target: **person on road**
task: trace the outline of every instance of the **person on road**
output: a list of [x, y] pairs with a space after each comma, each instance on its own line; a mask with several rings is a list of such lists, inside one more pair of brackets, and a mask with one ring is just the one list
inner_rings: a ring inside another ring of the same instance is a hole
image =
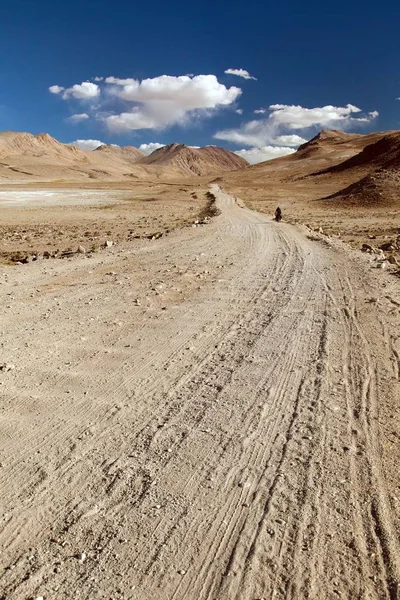
[[282, 217], [282, 212], [280, 208], [281, 207], [277, 207], [275, 213], [275, 219], [277, 222], [281, 221]]

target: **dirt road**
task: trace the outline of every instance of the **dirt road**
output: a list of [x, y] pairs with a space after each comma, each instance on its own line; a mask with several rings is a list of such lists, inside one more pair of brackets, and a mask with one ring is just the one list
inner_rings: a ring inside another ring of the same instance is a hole
[[19, 600], [41, 597], [49, 599], [221, 600], [292, 599], [394, 599], [399, 597], [400, 557], [399, 553], [400, 493], [396, 462], [399, 457], [399, 286], [395, 279], [372, 269], [366, 259], [330, 240], [313, 241], [298, 229], [243, 208], [214, 186], [221, 215], [205, 226], [185, 229], [162, 239], [108, 249], [94, 256], [41, 262], [5, 269], [1, 277], [1, 361], [16, 368], [0, 372], [2, 399], [0, 418], [0, 599]]

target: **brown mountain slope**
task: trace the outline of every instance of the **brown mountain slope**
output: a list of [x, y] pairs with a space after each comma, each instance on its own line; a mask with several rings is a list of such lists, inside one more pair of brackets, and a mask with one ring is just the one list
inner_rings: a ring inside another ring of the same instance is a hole
[[361, 152], [350, 158], [336, 165], [330, 167], [316, 174], [333, 173], [337, 173], [356, 168], [371, 170], [371, 168], [391, 168], [400, 166], [400, 132], [396, 131], [392, 132], [388, 132], [382, 137], [376, 141], [365, 146]]
[[380, 169], [362, 178], [358, 181], [326, 197], [324, 201], [334, 202], [335, 206], [356, 206], [368, 208], [371, 207], [381, 207], [400, 208], [400, 169]]
[[247, 161], [233, 153], [222, 148], [211, 146], [207, 146], [203, 148], [193, 148], [180, 144], [175, 143], [170, 145], [162, 147], [140, 161], [140, 164], [153, 165], [163, 165], [180, 172], [183, 174], [203, 176], [215, 174], [225, 171], [231, 171], [240, 169], [249, 165]]
[[0, 155], [1, 159], [8, 157], [29, 156], [33, 157], [52, 156], [62, 157], [68, 160], [76, 160], [77, 156], [84, 160], [86, 153], [76, 146], [71, 146], [60, 143], [54, 138], [48, 134], [44, 133], [35, 135], [25, 132], [17, 132], [7, 131], [5, 132], [0, 132]]
[[248, 165], [246, 161], [233, 153], [221, 148], [208, 147], [196, 149], [177, 144], [173, 144], [146, 156], [138, 149], [132, 146], [121, 147], [109, 145], [102, 146], [93, 151], [84, 151], [77, 147], [60, 143], [48, 134], [33, 135], [29, 133], [3, 132], [0, 136], [0, 183], [22, 183], [32, 181], [100, 181], [104, 180], [117, 181], [179, 180], [183, 177], [210, 176], [229, 170], [238, 169]]
[[106, 145], [102, 145], [93, 151], [100, 154], [108, 157], [113, 156], [121, 157], [127, 160], [131, 161], [136, 162], [146, 156], [142, 151], [137, 148], [133, 146], [124, 146]]
[[[322, 131], [310, 141], [300, 146], [297, 152], [288, 156], [257, 164], [240, 171], [223, 175], [223, 184], [233, 190], [241, 191], [245, 197], [247, 189], [257, 201], [277, 199], [281, 201], [298, 199], [313, 200], [329, 198], [346, 201], [351, 197], [351, 203], [364, 203], [363, 196], [370, 198], [364, 204], [371, 207], [374, 202], [390, 204], [395, 196], [398, 184], [397, 169], [400, 163], [400, 132], [381, 132], [364, 135], [343, 133], [338, 131]], [[384, 171], [377, 174], [379, 168]], [[367, 179], [370, 175], [376, 178]]]
[[354, 181], [333, 194], [329, 195], [324, 199], [334, 201], [336, 206], [340, 203], [347, 206], [361, 206], [365, 207], [376, 206], [389, 206], [394, 207], [400, 205], [400, 132], [389, 132], [380, 139], [365, 147], [360, 153], [345, 161], [315, 174], [321, 180], [325, 177], [335, 178], [339, 181], [350, 180]]
[[369, 144], [373, 143], [385, 136], [386, 132], [363, 135], [346, 133], [338, 131], [323, 130], [308, 142], [300, 146], [297, 152], [286, 156], [249, 166], [246, 170], [232, 174], [232, 181], [249, 185], [261, 185], [265, 182], [268, 186], [271, 182], [281, 182], [286, 183], [293, 182], [338, 164], [358, 154]]

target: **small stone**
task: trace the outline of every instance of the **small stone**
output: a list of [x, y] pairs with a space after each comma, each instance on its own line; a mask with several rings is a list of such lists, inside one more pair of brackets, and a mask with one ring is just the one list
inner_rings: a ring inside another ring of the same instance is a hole
[[361, 247], [361, 251], [364, 252], [373, 253], [374, 251], [374, 247], [368, 244], [364, 243]]
[[109, 240], [106, 240], [104, 243], [104, 247], [112, 247], [114, 244], [114, 242]]
[[0, 366], [0, 370], [6, 372], [10, 371], [15, 369], [15, 365], [10, 363], [5, 363]]
[[386, 242], [380, 245], [379, 244], [379, 249], [385, 251], [391, 251], [395, 250], [395, 247], [393, 243], [391, 242]]
[[86, 249], [81, 245], [79, 245], [77, 249], [77, 252], [83, 254], [87, 253], [86, 252]]
[[87, 556], [85, 552], [81, 552], [76, 555], [76, 557], [79, 561], [79, 562], [83, 563], [86, 559]]
[[185, 575], [186, 574], [186, 570], [182, 569], [177, 572], [181, 575]]

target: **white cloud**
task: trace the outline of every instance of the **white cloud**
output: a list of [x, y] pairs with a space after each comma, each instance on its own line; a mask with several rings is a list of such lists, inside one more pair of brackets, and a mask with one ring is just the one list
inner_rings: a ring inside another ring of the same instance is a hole
[[110, 130], [119, 132], [142, 129], [162, 129], [175, 124], [185, 124], [190, 118], [194, 119], [212, 114], [216, 109], [232, 104], [243, 91], [237, 87], [228, 88], [224, 85], [219, 83], [215, 75], [182, 76], [176, 77], [163, 75], [155, 78], [140, 81], [132, 79], [121, 80], [114, 77], [109, 77], [105, 80], [110, 86], [107, 91], [116, 98], [133, 104], [131, 110], [108, 116], [104, 120]]
[[267, 112], [266, 109], [260, 108], [262, 109], [258, 109], [254, 110], [254, 113], [257, 114], [265, 114]]
[[298, 147], [298, 146], [307, 142], [307, 140], [297, 135], [293, 134], [291, 135], [281, 135], [275, 138], [274, 143], [275, 143], [281, 146]]
[[291, 154], [296, 151], [292, 148], [286, 147], [265, 146], [261, 147], [256, 147], [248, 149], [244, 149], [234, 152], [238, 155], [247, 160], [250, 164], [254, 164], [265, 161]]
[[72, 98], [82, 100], [86, 100], [94, 98], [100, 95], [100, 89], [98, 85], [91, 82], [85, 81], [80, 84], [76, 84], [69, 88], [65, 89], [62, 95], [63, 99]]
[[255, 77], [251, 76], [247, 70], [241, 69], [231, 69], [231, 68], [224, 71], [225, 74], [228, 74], [236, 76], [243, 78], [247, 80], [257, 80]]
[[112, 76], [110, 76], [105, 78], [105, 82], [109, 84], [119, 85], [121, 86], [130, 85], [134, 85], [139, 83], [139, 81], [135, 79], [131, 78], [130, 78], [123, 79]]
[[89, 115], [85, 113], [78, 113], [80, 114], [75, 114], [69, 117], [68, 116], [68, 121], [72, 122], [74, 124], [78, 123], [87, 119], [89, 119]]
[[271, 142], [273, 137], [270, 133], [269, 127], [266, 127], [265, 121], [250, 121], [240, 126], [240, 128], [220, 131], [215, 134], [214, 138], [232, 142], [239, 144], [244, 144], [250, 146], [262, 146]]
[[322, 107], [311, 108], [311, 109], [296, 105], [290, 105], [276, 104], [270, 106], [271, 113], [269, 119], [275, 124], [282, 125], [290, 129], [301, 129], [316, 126], [322, 127], [331, 126], [347, 125], [358, 122], [367, 122], [378, 116], [377, 110], [364, 117], [353, 116], [361, 112], [361, 109], [348, 103], [345, 107], [338, 107], [330, 105]]
[[235, 112], [240, 115], [244, 114], [243, 113], [243, 109], [237, 109]]
[[149, 143], [144, 143], [139, 146], [139, 149], [147, 155], [152, 153], [154, 151], [165, 146], [165, 144], [163, 144], [155, 142], [151, 142]]
[[99, 140], [87, 139], [79, 139], [67, 144], [77, 146], [83, 150], [89, 151], [94, 150], [100, 146], [105, 145], [104, 143]]
[[53, 94], [60, 94], [65, 88], [61, 86], [55, 85], [51, 86], [47, 89]]
[[[361, 109], [350, 104], [344, 107], [327, 106], [308, 109], [300, 106], [293, 106], [276, 104], [269, 107], [270, 112], [269, 116], [263, 119], [250, 121], [242, 124], [240, 128], [220, 131], [215, 134], [215, 138], [251, 146], [261, 147], [271, 144], [299, 145], [297, 143], [289, 144], [283, 140], [292, 131], [308, 129], [313, 127], [330, 128], [334, 127], [344, 129], [370, 122], [379, 115], [376, 110], [365, 115], [360, 115]], [[304, 139], [297, 135], [299, 144], [304, 143]]]
[[[163, 129], [176, 124], [184, 125], [190, 121], [196, 121], [203, 117], [211, 116], [217, 110], [233, 104], [243, 91], [238, 87], [227, 87], [219, 82], [215, 75], [195, 75], [174, 76], [162, 75], [158, 77], [145, 79], [141, 81], [133, 78], [121, 78], [110, 76], [105, 78], [99, 77], [94, 78], [99, 84], [87, 81], [65, 88], [58, 86], [52, 86], [49, 91], [54, 94], [61, 94], [64, 100], [89, 100], [92, 117], [105, 123], [111, 131], [125, 132], [143, 129]], [[96, 98], [96, 106], [92, 101]]]

